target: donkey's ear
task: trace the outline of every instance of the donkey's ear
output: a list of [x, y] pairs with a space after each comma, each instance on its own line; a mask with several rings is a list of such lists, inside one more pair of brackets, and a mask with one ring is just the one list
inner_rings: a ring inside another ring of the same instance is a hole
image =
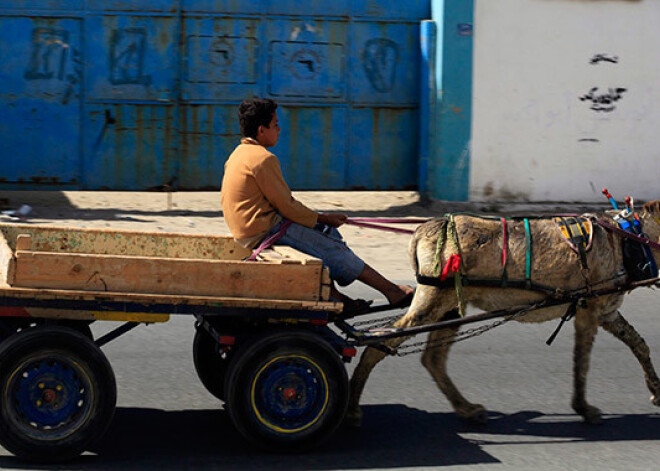
[[643, 209], [647, 211], [647, 212], [656, 213], [660, 213], [660, 200], [655, 200], [647, 202], [643, 205]]

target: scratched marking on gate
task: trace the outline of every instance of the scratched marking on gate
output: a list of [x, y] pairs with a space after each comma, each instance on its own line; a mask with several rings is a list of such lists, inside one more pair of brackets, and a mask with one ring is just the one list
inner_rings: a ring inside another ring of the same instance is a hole
[[68, 31], [48, 28], [34, 28], [32, 35], [32, 39], [30, 61], [24, 76], [27, 80], [52, 79], [64, 80], [67, 60], [70, 48]]
[[317, 77], [321, 68], [321, 59], [318, 54], [310, 50], [302, 49], [293, 54], [290, 60], [290, 67], [293, 74], [296, 78], [303, 80], [311, 80]]
[[399, 50], [397, 44], [393, 41], [386, 38], [375, 38], [366, 42], [362, 56], [362, 61], [366, 75], [372, 86], [379, 92], [388, 92], [393, 89], [395, 81]]
[[211, 44], [209, 51], [209, 56], [211, 64], [220, 67], [228, 67], [233, 61], [235, 56], [233, 44], [224, 37], [220, 37], [215, 39]]
[[151, 85], [151, 77], [144, 74], [144, 64], [147, 42], [147, 31], [143, 28], [126, 28], [114, 30], [112, 34], [110, 57], [110, 74], [109, 81], [115, 85], [132, 84]]

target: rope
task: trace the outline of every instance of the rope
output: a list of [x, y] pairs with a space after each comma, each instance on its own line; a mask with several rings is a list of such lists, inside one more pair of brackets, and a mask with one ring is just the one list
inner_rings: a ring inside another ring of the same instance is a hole
[[452, 268], [455, 268], [454, 279], [459, 315], [464, 318], [465, 315], [465, 300], [463, 294], [463, 285], [461, 277], [462, 264], [461, 255], [455, 221], [453, 214], [450, 214], [447, 226], [447, 243], [451, 253], [454, 258]]
[[411, 230], [386, 226], [380, 224], [419, 224], [427, 222], [429, 219], [413, 218], [348, 218], [345, 223], [349, 225], [366, 228], [374, 229], [403, 234], [414, 234], [415, 231]]

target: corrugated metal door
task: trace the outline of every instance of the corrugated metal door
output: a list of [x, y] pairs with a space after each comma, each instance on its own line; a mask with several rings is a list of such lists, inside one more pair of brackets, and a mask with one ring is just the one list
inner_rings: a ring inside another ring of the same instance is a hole
[[[294, 189], [407, 188], [416, 186], [419, 52], [419, 20], [430, 16], [429, 0], [378, 0], [296, 1], [180, 0], [24, 0], [0, 0], [0, 39], [3, 43], [0, 71], [2, 108], [0, 177], [6, 181], [29, 181], [39, 189], [44, 181], [92, 189], [146, 189], [168, 184], [184, 189], [219, 188], [224, 161], [239, 140], [236, 105], [244, 98], [256, 95], [273, 97], [281, 103], [282, 140], [275, 149], [288, 181]], [[22, 157], [10, 162], [8, 155]]]
[[6, 188], [20, 188], [28, 184], [41, 186], [75, 184], [80, 183], [80, 92], [82, 76], [81, 65], [81, 49], [82, 23], [79, 19], [59, 17], [30, 18], [18, 16], [0, 16], [0, 141], [2, 148], [0, 168], [0, 182]]

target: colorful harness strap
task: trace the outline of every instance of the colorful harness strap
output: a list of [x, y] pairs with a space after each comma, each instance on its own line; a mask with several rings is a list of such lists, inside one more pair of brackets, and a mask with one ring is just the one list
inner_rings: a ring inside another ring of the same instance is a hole
[[526, 252], [525, 275], [525, 284], [527, 289], [531, 289], [532, 286], [531, 281], [531, 268], [532, 246], [531, 232], [530, 227], [529, 221], [526, 217], [524, 220], [525, 233], [526, 245]]
[[588, 219], [580, 217], [555, 217], [554, 220], [562, 234], [571, 248], [579, 255], [581, 265], [584, 270], [588, 269], [586, 254], [590, 249], [592, 244], [593, 230], [591, 223]]
[[501, 218], [502, 228], [502, 234], [503, 238], [502, 245], [503, 246], [502, 251], [502, 285], [504, 288], [507, 284], [507, 272], [508, 250], [508, 238], [507, 223], [506, 218]]

